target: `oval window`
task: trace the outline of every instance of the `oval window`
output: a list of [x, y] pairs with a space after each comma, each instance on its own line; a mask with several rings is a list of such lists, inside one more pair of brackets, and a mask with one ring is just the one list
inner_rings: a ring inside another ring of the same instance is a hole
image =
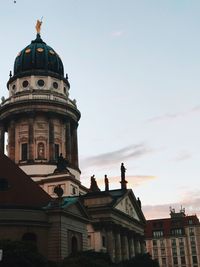
[[24, 81], [23, 81], [22, 85], [24, 88], [28, 87], [29, 84], [27, 80], [26, 80]]
[[44, 80], [40, 79], [41, 80], [38, 80], [37, 84], [41, 87], [43, 87], [45, 83]]
[[56, 89], [58, 88], [58, 83], [57, 82], [53, 82], [53, 86], [55, 90]]

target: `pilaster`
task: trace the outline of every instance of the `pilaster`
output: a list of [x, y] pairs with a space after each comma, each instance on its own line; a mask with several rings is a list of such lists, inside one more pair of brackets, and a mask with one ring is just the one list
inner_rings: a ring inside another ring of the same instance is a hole
[[5, 129], [3, 125], [1, 123], [0, 126], [0, 151], [4, 153], [5, 138]]
[[66, 152], [66, 158], [69, 164], [71, 164], [71, 152], [72, 154], [71, 149], [72, 149], [71, 146], [72, 141], [71, 138], [71, 130], [70, 123], [68, 120], [65, 124], [66, 130], [65, 136], [65, 140], [66, 148], [65, 146]]
[[8, 141], [8, 155], [11, 160], [15, 161], [15, 122], [13, 119], [10, 123], [10, 125], [8, 135], [9, 140]]

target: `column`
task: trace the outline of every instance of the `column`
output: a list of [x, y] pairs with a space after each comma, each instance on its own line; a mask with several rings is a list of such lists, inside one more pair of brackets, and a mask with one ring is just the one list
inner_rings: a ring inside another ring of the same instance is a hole
[[140, 242], [141, 252], [142, 254], [146, 253], [146, 245], [144, 240], [141, 240]]
[[5, 138], [5, 129], [3, 125], [1, 123], [0, 126], [0, 151], [4, 153]]
[[10, 123], [10, 124], [8, 132], [8, 155], [11, 160], [15, 161], [15, 122], [13, 119]]
[[66, 158], [69, 164], [71, 164], [71, 152], [72, 154], [71, 149], [71, 130], [70, 123], [68, 120], [65, 124], [66, 129], [65, 132], [66, 130], [65, 135], [65, 140], [66, 148], [65, 146], [66, 152]]
[[54, 162], [55, 160], [55, 152], [54, 137], [54, 126], [53, 119], [49, 119], [49, 160], [50, 162]]
[[134, 241], [133, 237], [131, 236], [130, 235], [129, 242], [129, 257], [130, 259], [134, 257], [135, 256]]
[[78, 163], [78, 147], [77, 132], [77, 126], [75, 126], [72, 131], [72, 164], [74, 164], [74, 166], [78, 168], [79, 164]]
[[33, 162], [34, 158], [34, 128], [33, 126], [34, 122], [33, 118], [29, 118], [29, 126], [28, 141], [28, 151], [29, 155], [28, 156], [28, 160], [29, 162]]
[[129, 252], [128, 243], [128, 239], [126, 234], [125, 231], [122, 235], [122, 260], [128, 260], [129, 258]]
[[115, 237], [115, 262], [117, 263], [121, 261], [122, 260], [121, 247], [121, 237], [120, 232], [116, 232]]
[[134, 241], [135, 250], [135, 254], [140, 254], [141, 252], [140, 242], [137, 237]]
[[113, 263], [115, 259], [114, 258], [114, 246], [113, 233], [111, 229], [108, 229], [107, 232], [107, 251], [109, 254], [112, 261]]

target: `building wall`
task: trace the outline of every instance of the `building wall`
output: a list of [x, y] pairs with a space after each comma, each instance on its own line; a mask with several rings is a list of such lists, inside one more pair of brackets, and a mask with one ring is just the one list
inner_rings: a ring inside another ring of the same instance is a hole
[[29, 233], [35, 234], [37, 239], [36, 243], [37, 245], [38, 251], [47, 257], [47, 249], [48, 225], [48, 221], [46, 216], [44, 212], [40, 211], [28, 210], [6, 209], [4, 209], [0, 211], [0, 239], [7, 239], [15, 241], [16, 240], [22, 240], [24, 234]]
[[151, 254], [153, 258], [159, 260], [160, 267], [200, 267], [200, 225], [198, 224], [196, 225], [188, 225], [184, 227], [184, 234], [167, 236], [163, 236], [155, 238], [151, 237], [146, 239], [146, 247], [147, 251]]

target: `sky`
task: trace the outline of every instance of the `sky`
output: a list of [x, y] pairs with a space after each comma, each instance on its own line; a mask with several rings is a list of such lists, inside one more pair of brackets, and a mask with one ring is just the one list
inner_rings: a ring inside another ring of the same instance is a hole
[[43, 18], [41, 34], [43, 40], [54, 49], [61, 57], [71, 85], [69, 98], [77, 100], [77, 105], [82, 114], [78, 130], [80, 168], [82, 172], [81, 177], [82, 185], [90, 186], [90, 177], [94, 174], [100, 188], [104, 191], [104, 174], [108, 176], [110, 189], [120, 188], [120, 166], [122, 161], [126, 168], [126, 179], [135, 196], [140, 198], [146, 219], [169, 217], [169, 207], [175, 208], [177, 212], [184, 206], [187, 215], [196, 214], [200, 216], [200, 77], [200, 2], [196, 0], [59, 0], [15, 0], [1, 0], [0, 5], [0, 27], [1, 31], [0, 52], [0, 97], [9, 97], [6, 85], [17, 54], [34, 39], [36, 34], [35, 29], [36, 20]]

